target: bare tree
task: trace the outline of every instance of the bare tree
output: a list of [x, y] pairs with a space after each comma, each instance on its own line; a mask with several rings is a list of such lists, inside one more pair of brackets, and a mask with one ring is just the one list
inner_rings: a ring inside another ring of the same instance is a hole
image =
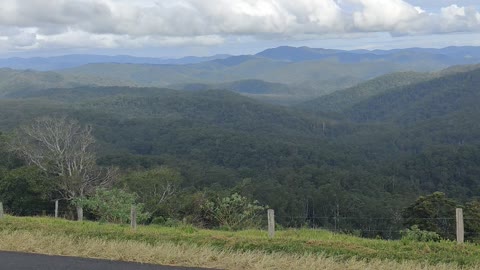
[[94, 152], [92, 148], [95, 142], [92, 132], [92, 126], [81, 126], [77, 121], [63, 117], [42, 117], [34, 120], [31, 124], [22, 126], [17, 131], [15, 138], [11, 144], [12, 148], [29, 163], [38, 167], [47, 173], [58, 176], [57, 188], [63, 199], [71, 201], [77, 201], [77, 212], [79, 220], [83, 220], [83, 207], [78, 201], [92, 193], [99, 187], [104, 187], [109, 186], [116, 177], [116, 170], [111, 168], [106, 169], [96, 166], [96, 160]]

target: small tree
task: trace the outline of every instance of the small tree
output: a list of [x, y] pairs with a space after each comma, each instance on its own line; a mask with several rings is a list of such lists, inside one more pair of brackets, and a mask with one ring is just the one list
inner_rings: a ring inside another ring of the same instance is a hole
[[435, 192], [435, 193], [425, 196], [420, 197], [411, 205], [404, 210], [403, 215], [405, 219], [405, 224], [409, 227], [417, 225], [420, 230], [426, 231], [435, 232], [443, 238], [454, 239], [455, 237], [455, 221], [454, 217], [457, 204], [453, 200], [446, 198], [445, 194], [441, 192]]
[[135, 194], [129, 193], [119, 189], [112, 189], [108, 190], [103, 188], [98, 188], [94, 195], [86, 199], [84, 199], [77, 204], [82, 204], [100, 219], [100, 221], [114, 223], [120, 223], [118, 224], [127, 223], [130, 219], [131, 206], [135, 206], [137, 211], [137, 218], [140, 222], [146, 220], [149, 216], [149, 214], [143, 212], [143, 204], [136, 204], [135, 202], [137, 197]]
[[131, 192], [135, 192], [139, 197], [139, 201], [143, 203], [147, 211], [154, 213], [158, 211], [161, 206], [177, 192], [179, 186], [182, 181], [182, 177], [179, 172], [167, 167], [160, 167], [144, 171], [139, 171], [131, 173], [124, 177], [123, 180], [125, 184]]
[[220, 226], [232, 230], [255, 228], [259, 226], [261, 222], [261, 216], [267, 208], [260, 205], [258, 201], [252, 201], [236, 193], [231, 196], [215, 200], [207, 201], [204, 206], [206, 213]]
[[467, 239], [476, 241], [480, 240], [480, 235], [479, 237], [478, 232], [480, 232], [480, 202], [479, 200], [475, 200], [465, 204], [464, 210], [465, 224], [465, 232], [466, 230], [465, 237]]
[[[56, 189], [61, 194], [62, 198], [73, 202], [77, 202], [89, 195], [94, 193], [97, 188], [109, 186], [116, 177], [116, 170], [99, 168], [96, 164], [96, 160], [94, 152], [92, 148], [95, 141], [92, 132], [92, 126], [81, 126], [77, 121], [69, 119], [66, 117], [42, 117], [34, 120], [31, 124], [22, 126], [17, 131], [13, 140], [10, 144], [12, 148], [16, 152], [30, 164], [34, 165], [49, 174], [57, 176]], [[82, 205], [76, 204], [79, 221], [83, 219], [83, 209]]]

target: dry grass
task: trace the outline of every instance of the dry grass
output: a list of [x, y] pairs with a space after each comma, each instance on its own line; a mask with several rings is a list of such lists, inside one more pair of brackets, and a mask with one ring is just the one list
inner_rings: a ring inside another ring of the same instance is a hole
[[[193, 245], [182, 245], [170, 243], [159, 243], [152, 245], [132, 240], [103, 240], [96, 238], [73, 238], [66, 235], [53, 235], [40, 232], [16, 231], [5, 230], [0, 232], [0, 250], [25, 252], [55, 255], [73, 256], [155, 264], [228, 269], [327, 269], [332, 270], [367, 269], [371, 270], [382, 269], [403, 269], [407, 270], [418, 269], [435, 269], [444, 270], [466, 269], [450, 264], [424, 265], [417, 262], [405, 262], [401, 263], [392, 261], [372, 260], [368, 261], [351, 259], [342, 261], [317, 255], [305, 254], [268, 253], [259, 251], [251, 251], [245, 252], [226, 250], [222, 251], [209, 247], [201, 247]], [[467, 268], [480, 270], [480, 266]]]

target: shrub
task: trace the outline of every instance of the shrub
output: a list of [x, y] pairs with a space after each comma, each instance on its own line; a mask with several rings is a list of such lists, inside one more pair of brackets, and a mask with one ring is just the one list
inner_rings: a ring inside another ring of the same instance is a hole
[[182, 225], [182, 222], [178, 220], [170, 218], [166, 218], [161, 216], [154, 218], [151, 223], [153, 225], [157, 225], [167, 227], [178, 227]]
[[435, 232], [428, 231], [422, 230], [416, 225], [413, 225], [410, 229], [406, 229], [402, 231], [401, 232], [403, 241], [408, 241], [429, 242], [436, 242], [441, 240], [441, 239], [440, 235]]
[[217, 224], [220, 228], [228, 230], [235, 230], [253, 228], [259, 227], [261, 220], [261, 216], [267, 208], [260, 205], [258, 201], [252, 201], [236, 193], [233, 195], [212, 201], [207, 201], [203, 206], [206, 212]]
[[105, 189], [97, 189], [95, 194], [91, 197], [83, 200], [81, 203], [103, 222], [120, 223], [127, 223], [130, 219], [131, 206], [135, 205], [137, 213], [137, 221], [141, 222], [149, 218], [149, 214], [143, 212], [143, 205], [135, 203], [136, 195], [124, 191], [119, 189], [113, 189], [109, 190]]

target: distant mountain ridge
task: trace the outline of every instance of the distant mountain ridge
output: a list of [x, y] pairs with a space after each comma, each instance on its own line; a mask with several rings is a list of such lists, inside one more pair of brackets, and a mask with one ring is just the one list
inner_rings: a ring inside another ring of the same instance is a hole
[[[32, 70], [26, 71], [0, 70], [0, 76], [5, 79], [0, 84], [0, 96], [18, 91], [85, 86], [96, 86], [173, 87], [181, 90], [210, 89], [227, 89], [268, 102], [287, 105], [296, 104], [332, 93], [387, 74], [417, 72], [425, 73], [438, 72], [444, 69], [463, 69], [462, 65], [480, 64], [480, 47], [449, 47], [441, 49], [416, 48], [387, 50], [356, 50], [352, 51], [283, 46], [266, 50], [254, 55], [218, 55], [210, 57], [189, 57], [171, 60], [125, 56], [70, 55], [62, 57], [0, 60], [0, 65], [12, 65], [23, 68], [47, 70], [56, 66], [61, 69], [44, 73]], [[389, 87], [387, 81], [378, 87]]]
[[51, 71], [76, 67], [88, 64], [101, 63], [112, 63], [135, 64], [152, 64], [159, 65], [163, 64], [176, 65], [181, 65], [198, 63], [227, 58], [231, 55], [221, 54], [212, 56], [204, 57], [189, 56], [176, 59], [169, 59], [149, 57], [138, 57], [126, 55], [118, 55], [114, 56], [102, 55], [78, 54], [48, 57], [40, 57], [24, 58], [16, 57], [0, 59], [0, 68], [25, 69], [31, 69], [41, 71]]
[[38, 57], [24, 58], [16, 57], [0, 59], [0, 68], [25, 69], [31, 69], [41, 71], [49, 71], [73, 68], [89, 64], [107, 63], [130, 64], [173, 65], [186, 65], [213, 62], [222, 64], [226, 66], [234, 66], [250, 60], [259, 59], [266, 59], [278, 61], [293, 62], [318, 61], [336, 60], [342, 63], [356, 63], [370, 61], [381, 61], [406, 62], [421, 59], [425, 61], [436, 61], [446, 65], [456, 65], [471, 64], [480, 62], [480, 47], [467, 46], [459, 47], [448, 47], [439, 49], [431, 48], [414, 48], [383, 50], [344, 50], [301, 47], [280, 46], [276, 48], [267, 49], [256, 54], [235, 56], [226, 54], [220, 54], [206, 57], [188, 56], [176, 59], [171, 59], [148, 57], [139, 57], [124, 55], [108, 56], [110, 55], [76, 54], [60, 56], [46, 57]]
[[350, 63], [354, 63], [366, 61], [386, 61], [403, 62], [417, 60], [420, 58], [431, 61], [433, 60], [442, 62], [449, 65], [462, 64], [471, 64], [480, 62], [480, 47], [465, 46], [463, 47], [448, 47], [440, 49], [430, 48], [414, 48], [383, 50], [352, 50], [352, 51], [328, 49], [301, 47], [296, 47], [283, 46], [276, 48], [268, 49], [255, 55], [271, 59], [294, 62], [312, 61], [330, 59], [335, 59], [341, 62]]

